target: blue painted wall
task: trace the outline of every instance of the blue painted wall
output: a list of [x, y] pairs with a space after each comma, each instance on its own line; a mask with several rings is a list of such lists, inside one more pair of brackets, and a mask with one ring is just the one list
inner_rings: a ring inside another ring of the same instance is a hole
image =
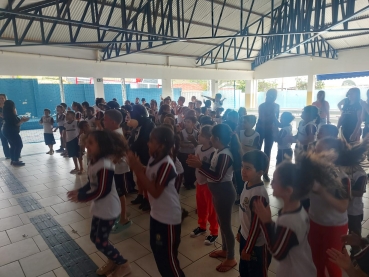
[[92, 84], [77, 84], [79, 85], [71, 84], [65, 84], [64, 86], [65, 100], [67, 105], [70, 106], [73, 102], [73, 101], [81, 103], [85, 101], [89, 102], [90, 105], [94, 105], [95, 101], [94, 90], [94, 85]]
[[123, 105], [122, 86], [123, 85], [117, 84], [104, 84], [104, 92], [105, 100], [108, 102], [112, 100], [114, 98], [116, 98], [118, 103], [121, 105]]
[[50, 109], [52, 115], [57, 113], [56, 112], [56, 106], [60, 104], [61, 102], [60, 90], [60, 86], [57, 84], [39, 84], [38, 87], [38, 91], [35, 92], [36, 104], [37, 114], [39, 117], [43, 115], [43, 110], [46, 108]]
[[132, 88], [131, 89], [129, 85], [127, 85], [126, 90], [127, 95], [127, 99], [131, 101], [132, 102], [134, 102], [136, 97], [139, 97], [140, 99], [145, 98], [148, 103], [153, 99], [157, 101], [158, 105], [159, 105], [162, 93], [162, 89], [160, 88]]

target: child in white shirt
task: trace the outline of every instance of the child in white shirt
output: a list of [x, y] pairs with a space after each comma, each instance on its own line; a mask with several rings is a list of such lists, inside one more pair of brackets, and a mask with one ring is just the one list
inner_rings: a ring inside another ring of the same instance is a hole
[[50, 112], [51, 113], [49, 109], [44, 109], [44, 117], [43, 115], [39, 122], [42, 126], [43, 124], [44, 133], [44, 137], [45, 143], [49, 148], [49, 152], [45, 153], [48, 154], [52, 155], [54, 154], [53, 145], [55, 144], [55, 140], [53, 134], [53, 129], [54, 119], [50, 116]]

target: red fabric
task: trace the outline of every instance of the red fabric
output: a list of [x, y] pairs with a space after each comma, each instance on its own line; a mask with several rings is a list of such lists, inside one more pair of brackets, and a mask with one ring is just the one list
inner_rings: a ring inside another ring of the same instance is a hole
[[215, 210], [213, 204], [212, 199], [212, 195], [209, 189], [207, 184], [200, 185], [197, 183], [196, 194], [197, 210], [199, 227], [202, 229], [207, 229], [207, 222], [211, 223], [209, 228], [211, 235], [217, 236], [219, 227]]
[[323, 226], [316, 223], [310, 220], [310, 229], [308, 237], [312, 252], [313, 261], [317, 269], [317, 277], [325, 277], [325, 269], [327, 269], [329, 276], [336, 277], [341, 277], [342, 273], [341, 269], [336, 265], [329, 261], [326, 251], [331, 248], [341, 251], [343, 246], [341, 239], [342, 236], [347, 234], [348, 230], [348, 225], [346, 224], [342, 226]]

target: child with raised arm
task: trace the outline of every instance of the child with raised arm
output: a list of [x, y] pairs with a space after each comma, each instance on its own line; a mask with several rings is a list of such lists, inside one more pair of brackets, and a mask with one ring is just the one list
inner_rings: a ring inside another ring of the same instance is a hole
[[91, 208], [92, 218], [90, 238], [98, 250], [104, 254], [108, 259], [107, 263], [97, 270], [97, 275], [104, 275], [108, 277], [123, 277], [129, 275], [131, 270], [128, 262], [114, 246], [109, 241], [109, 236], [115, 221], [118, 217], [120, 213], [120, 209], [119, 198], [115, 187], [114, 176], [114, 161], [118, 161], [125, 155], [128, 148], [126, 142], [122, 136], [116, 133], [109, 131], [94, 131], [88, 135], [86, 143], [87, 150], [91, 161], [88, 170], [88, 183], [80, 189], [68, 192], [68, 197], [71, 202], [88, 202], [92, 201]]
[[45, 154], [53, 155], [54, 154], [53, 145], [55, 144], [55, 140], [53, 134], [53, 127], [54, 121], [53, 117], [50, 116], [50, 112], [51, 113], [49, 109], [44, 109], [44, 117], [43, 115], [39, 122], [42, 126], [43, 125], [44, 132], [44, 136], [45, 144], [49, 147], [49, 151]]
[[150, 159], [146, 167], [140, 162], [139, 158], [131, 152], [127, 155], [130, 167], [136, 175], [144, 190], [147, 190], [151, 206], [150, 219], [150, 244], [159, 271], [162, 276], [171, 277], [183, 277], [185, 276], [179, 265], [178, 257], [178, 248], [180, 243], [181, 233], [181, 218], [182, 214], [179, 196], [175, 187], [175, 180], [177, 175], [174, 163], [170, 156], [174, 143], [174, 134], [172, 130], [166, 127], [157, 127], [151, 132], [148, 144], [149, 149]]

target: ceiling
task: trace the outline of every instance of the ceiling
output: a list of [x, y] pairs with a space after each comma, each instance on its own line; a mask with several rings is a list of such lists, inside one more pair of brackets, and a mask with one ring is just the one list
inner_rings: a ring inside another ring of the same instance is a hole
[[[369, 12], [367, 0], [320, 0], [312, 1], [294, 0], [294, 6], [289, 6], [292, 2], [285, 0], [152, 0], [54, 0], [47, 1], [28, 0], [0, 0], [0, 50], [45, 47], [63, 47], [69, 51], [80, 50], [98, 50], [97, 59], [118, 61], [123, 57], [137, 53], [185, 58], [201, 61], [198, 65], [220, 64], [238, 60], [248, 64], [257, 61], [262, 63], [281, 56], [302, 54], [326, 56], [322, 48], [330, 47], [332, 54], [325, 57], [336, 58], [335, 51], [357, 48], [369, 47]], [[300, 45], [304, 39], [320, 41], [315, 45], [306, 43], [304, 51], [297, 51], [296, 45]], [[297, 2], [313, 2], [312, 6], [296, 7]], [[338, 1], [340, 5], [332, 5], [332, 1]], [[292, 34], [294, 30], [302, 40]], [[300, 18], [305, 26], [299, 26]], [[325, 6], [318, 7], [325, 1]], [[347, 19], [346, 25], [341, 23]], [[279, 43], [277, 38], [283, 38]], [[290, 32], [290, 36], [283, 35]]]

